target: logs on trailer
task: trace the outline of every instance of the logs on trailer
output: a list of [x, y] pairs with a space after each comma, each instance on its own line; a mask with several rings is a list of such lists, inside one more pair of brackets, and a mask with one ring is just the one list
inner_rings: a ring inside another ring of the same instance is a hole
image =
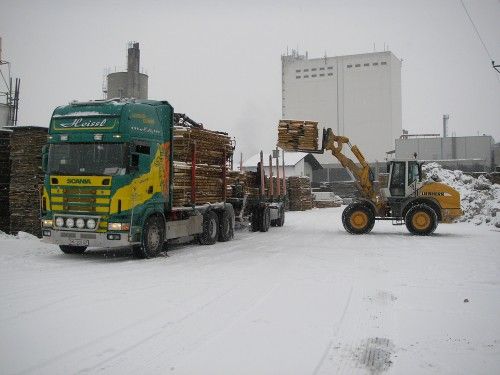
[[278, 141], [277, 146], [286, 151], [294, 151], [298, 150], [313, 151], [318, 149], [318, 123], [314, 121], [292, 120], [280, 120], [278, 126]]
[[287, 186], [289, 201], [289, 209], [292, 211], [301, 211], [308, 210], [312, 208], [312, 202], [311, 183], [309, 177], [296, 176], [292, 176], [287, 179]]
[[[207, 130], [197, 126], [183, 126], [175, 125], [173, 132], [173, 175], [173, 206], [178, 207], [195, 204], [199, 205], [224, 201], [224, 169], [227, 174], [228, 161], [232, 158], [233, 148], [231, 138], [225, 133]], [[194, 185], [193, 182], [193, 164], [194, 166]], [[183, 120], [184, 125], [190, 123]]]
[[37, 236], [41, 236], [40, 221], [40, 190], [43, 185], [43, 180], [44, 176], [41, 164], [42, 148], [47, 142], [47, 128], [35, 127], [15, 127], [11, 135], [10, 144], [11, 174], [9, 195], [10, 203], [10, 234], [16, 234], [20, 231], [27, 232]]
[[0, 130], [0, 208], [0, 230], [9, 234], [10, 228], [10, 220], [9, 197], [10, 173], [10, 160], [9, 156], [10, 152], [10, 138], [11, 130]]

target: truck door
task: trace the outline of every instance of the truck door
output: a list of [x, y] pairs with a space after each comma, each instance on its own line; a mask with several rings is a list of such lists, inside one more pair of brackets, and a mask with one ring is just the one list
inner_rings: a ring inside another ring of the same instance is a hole
[[392, 165], [391, 176], [389, 188], [391, 196], [396, 197], [394, 196], [400, 197], [405, 196], [406, 168], [406, 162], [402, 161], [403, 162], [393, 162]]
[[408, 171], [407, 194], [406, 196], [416, 195], [417, 186], [417, 182], [419, 182], [419, 166], [417, 162], [418, 161], [409, 161], [408, 164]]

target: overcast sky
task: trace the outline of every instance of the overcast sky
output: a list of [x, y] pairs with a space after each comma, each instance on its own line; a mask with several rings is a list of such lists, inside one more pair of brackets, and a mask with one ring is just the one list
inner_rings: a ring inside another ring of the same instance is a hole
[[[141, 51], [141, 64], [149, 75], [149, 98], [169, 100], [177, 112], [183, 112], [211, 129], [227, 131], [234, 136], [247, 158], [253, 152], [274, 147], [277, 135], [276, 124], [281, 115], [281, 55], [287, 47], [307, 51], [310, 58], [369, 52], [383, 50], [385, 45], [402, 61], [402, 78], [403, 128], [412, 132], [441, 133], [443, 113], [450, 113], [449, 131], [458, 135], [490, 134], [500, 142], [500, 74], [493, 70], [489, 57], [478, 38], [459, 0], [301, 1], [93, 1], [42, 1], [0, 0], [0, 35], [2, 39], [2, 59], [12, 62], [12, 76], [21, 78], [19, 124], [47, 126], [54, 107], [74, 100], [101, 99], [104, 68], [124, 68], [127, 41], [139, 41]], [[491, 56], [500, 63], [500, 0], [463, 0]]]

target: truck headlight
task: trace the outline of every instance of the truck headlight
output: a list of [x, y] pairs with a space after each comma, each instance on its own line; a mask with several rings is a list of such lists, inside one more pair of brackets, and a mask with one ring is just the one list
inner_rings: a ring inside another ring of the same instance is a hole
[[45, 227], [53, 227], [53, 220], [51, 219], [43, 219], [42, 222], [42, 226]]
[[93, 219], [88, 219], [86, 225], [88, 229], [94, 229], [96, 226], [96, 221]]
[[76, 221], [76, 224], [77, 228], [82, 229], [85, 227], [85, 223], [84, 219], [80, 218], [79, 217]]
[[75, 223], [74, 224], [74, 219], [72, 218], [67, 218], [66, 221], [66, 225], [68, 228], [72, 228], [73, 227]]
[[128, 231], [130, 228], [130, 224], [128, 223], [108, 223], [108, 230], [111, 231]]
[[64, 225], [64, 219], [61, 217], [57, 217], [55, 222], [57, 227], [63, 227]]

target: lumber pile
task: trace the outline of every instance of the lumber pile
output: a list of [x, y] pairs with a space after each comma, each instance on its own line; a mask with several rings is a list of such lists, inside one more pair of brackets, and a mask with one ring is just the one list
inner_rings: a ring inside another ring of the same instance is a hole
[[[223, 169], [227, 167], [227, 161], [232, 157], [233, 149], [230, 137], [225, 133], [207, 130], [200, 127], [182, 126], [176, 125], [173, 132], [174, 175], [173, 180], [173, 207], [179, 207], [194, 204], [199, 205], [223, 201], [223, 192], [226, 188], [223, 184]], [[192, 161], [194, 148], [196, 149], [195, 158], [195, 202], [192, 202]]]
[[27, 232], [37, 236], [41, 236], [40, 221], [40, 192], [43, 185], [43, 174], [41, 166], [42, 148], [47, 142], [47, 128], [37, 127], [18, 127], [13, 129], [10, 140], [10, 151], [11, 173], [9, 197], [10, 201], [10, 234], [16, 234], [20, 231]]
[[258, 174], [256, 172], [248, 171], [243, 172], [233, 171], [228, 172], [227, 185], [227, 196], [229, 197], [233, 196], [233, 187], [238, 180], [240, 185], [242, 185], [242, 191], [244, 195], [248, 195], [248, 198], [255, 198], [259, 197], [260, 193], [260, 182]]
[[314, 121], [292, 120], [280, 120], [278, 126], [278, 141], [277, 146], [287, 151], [296, 151], [298, 150], [313, 151], [318, 149], [318, 123]]
[[10, 230], [10, 220], [9, 197], [10, 173], [10, 138], [11, 130], [0, 130], [0, 230], [8, 234]]
[[289, 209], [292, 211], [301, 211], [308, 210], [312, 208], [312, 203], [311, 182], [309, 177], [296, 176], [292, 176], [287, 178], [287, 189], [289, 200]]

